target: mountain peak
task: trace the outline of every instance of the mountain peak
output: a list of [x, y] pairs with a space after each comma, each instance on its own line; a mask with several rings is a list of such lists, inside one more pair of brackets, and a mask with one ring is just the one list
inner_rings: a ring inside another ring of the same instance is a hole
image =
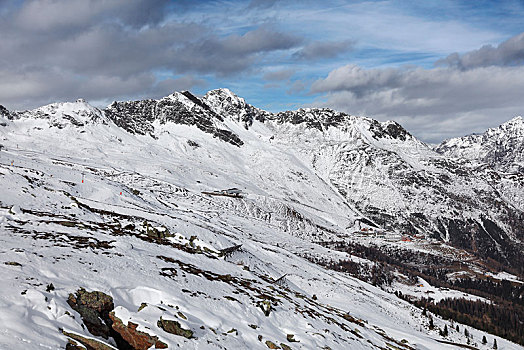
[[[194, 126], [201, 130], [235, 146], [241, 146], [244, 142], [223, 123], [224, 119], [221, 115], [217, 114], [206, 102], [187, 91], [175, 92], [158, 100], [145, 100], [121, 102], [114, 102], [104, 110], [105, 115], [118, 126], [132, 134], [149, 135], [155, 139], [158, 132], [162, 133], [162, 125], [169, 123], [173, 124]], [[159, 125], [155, 126], [155, 121], [158, 121]]]
[[521, 126], [524, 125], [524, 118], [521, 116], [517, 116], [502, 124], [503, 125], [517, 125]]
[[0, 105], [0, 116], [6, 117], [10, 115], [9, 110], [5, 107], [2, 105]]
[[244, 98], [240, 97], [227, 88], [221, 88], [219, 89], [215, 89], [207, 92], [203, 99], [212, 104], [216, 106], [220, 105], [224, 106], [225, 105], [230, 105], [235, 106], [238, 108], [245, 108], [247, 104]]
[[524, 171], [524, 121], [521, 116], [517, 116], [497, 127], [489, 129], [485, 132], [481, 134], [475, 134], [446, 140], [434, 149], [444, 155], [480, 161], [489, 164], [498, 170], [513, 173], [518, 173]]
[[219, 95], [227, 97], [234, 99], [240, 100], [244, 100], [244, 99], [240, 97], [229, 89], [227, 88], [217, 88], [219, 89], [215, 89], [208, 91], [206, 95]]
[[493, 137], [495, 136], [502, 139], [508, 138], [519, 137], [524, 133], [524, 121], [521, 116], [517, 116], [502, 124], [497, 127], [488, 129], [484, 134], [481, 134], [481, 137], [485, 138], [488, 137]]
[[[32, 110], [9, 112], [8, 111], [6, 116], [10, 119], [30, 118], [47, 120], [50, 126], [53, 127], [63, 128], [68, 125], [71, 125], [77, 127], [81, 127], [87, 124], [101, 120], [103, 120], [103, 114], [101, 110], [91, 105], [83, 99], [79, 99], [74, 102], [57, 102], [42, 106]], [[1, 115], [6, 113], [0, 110]]]
[[242, 123], [247, 130], [252, 125], [254, 120], [263, 121], [269, 113], [261, 110], [247, 103], [244, 98], [240, 97], [227, 88], [222, 88], [208, 91], [202, 99], [215, 113], [236, 121]]

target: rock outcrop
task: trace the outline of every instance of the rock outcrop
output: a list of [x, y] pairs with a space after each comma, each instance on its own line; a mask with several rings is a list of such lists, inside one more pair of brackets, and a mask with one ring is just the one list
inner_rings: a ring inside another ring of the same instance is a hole
[[113, 298], [105, 293], [98, 291], [88, 292], [83, 287], [74, 294], [70, 294], [67, 301], [70, 307], [81, 315], [82, 319], [88, 330], [91, 334], [108, 339], [111, 332], [109, 314], [114, 308]]
[[168, 348], [166, 344], [159, 340], [157, 336], [151, 335], [147, 333], [137, 330], [138, 324], [129, 321], [127, 325], [126, 325], [116, 316], [114, 312], [110, 312], [109, 316], [112, 321], [112, 328], [121, 335], [122, 338], [130, 345], [132, 350], [146, 350], [154, 346], [155, 349], [163, 349]]

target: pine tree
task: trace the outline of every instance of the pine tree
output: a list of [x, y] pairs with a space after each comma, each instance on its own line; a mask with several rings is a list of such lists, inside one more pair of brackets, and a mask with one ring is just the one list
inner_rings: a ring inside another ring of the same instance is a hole
[[498, 349], [496, 338], [495, 340], [494, 338], [493, 349]]
[[458, 333], [460, 331], [459, 326], [457, 323], [456, 330]]
[[482, 339], [482, 344], [486, 344], [487, 342], [486, 336], [484, 335]]
[[469, 333], [466, 327], [464, 330], [464, 334], [468, 339], [469, 337]]
[[448, 329], [446, 324], [444, 328], [443, 335], [444, 337], [448, 336]]
[[429, 324], [429, 329], [433, 329], [434, 327], [434, 325], [432, 317], [430, 315]]

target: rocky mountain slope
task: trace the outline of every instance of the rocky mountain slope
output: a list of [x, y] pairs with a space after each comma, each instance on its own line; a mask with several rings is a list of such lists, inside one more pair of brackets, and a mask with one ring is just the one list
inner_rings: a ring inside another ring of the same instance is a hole
[[[469, 162], [441, 156], [394, 122], [378, 122], [371, 119], [350, 116], [328, 110], [300, 110], [277, 115], [274, 125], [275, 141], [285, 145], [291, 149], [320, 176], [341, 194], [348, 204], [381, 227], [404, 233], [418, 233], [438, 239], [516, 267], [523, 267], [522, 252], [522, 240], [524, 236], [524, 198], [522, 173], [511, 177], [480, 165], [475, 166]], [[287, 122], [285, 118], [294, 118], [294, 122]]]
[[[438, 316], [426, 314], [403, 299], [343, 272], [325, 268], [328, 262], [352, 261], [373, 270], [377, 262], [329, 248], [325, 243], [367, 241], [463, 262], [471, 275], [492, 273], [479, 257], [492, 257], [511, 267], [522, 257], [522, 177], [508, 177], [484, 166], [472, 175], [469, 164], [439, 155], [395, 123], [351, 116], [326, 109], [308, 109], [272, 114], [252, 106], [225, 88], [198, 97], [188, 92], [176, 93], [159, 100], [116, 102], [101, 110], [83, 101], [53, 104], [30, 111], [12, 112], [0, 107], [0, 240], [0, 268], [5, 281], [0, 287], [0, 324], [0, 348], [59, 349], [105, 349], [190, 348], [371, 349], [444, 349], [469, 344], [488, 349], [496, 338], [499, 348], [516, 349], [520, 346], [468, 326], [469, 337]], [[420, 233], [428, 238], [418, 243], [408, 244], [359, 234], [380, 227], [392, 238], [408, 233]], [[415, 294], [436, 289], [423, 280], [391, 284], [390, 289]], [[438, 290], [440, 296], [478, 298], [461, 292]], [[219, 191], [231, 188], [241, 189], [241, 197]], [[486, 346], [480, 342], [484, 335], [490, 340]], [[399, 282], [406, 277], [397, 272]]]
[[520, 116], [518, 116], [496, 128], [489, 129], [484, 134], [475, 134], [457, 138], [446, 140], [435, 148], [436, 151], [447, 156], [467, 159], [480, 162], [487, 163], [495, 169], [507, 173], [524, 173], [524, 119]]

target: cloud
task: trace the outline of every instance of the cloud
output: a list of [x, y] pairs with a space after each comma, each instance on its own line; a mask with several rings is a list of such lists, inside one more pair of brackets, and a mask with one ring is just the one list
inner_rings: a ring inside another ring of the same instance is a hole
[[264, 9], [273, 7], [279, 0], [251, 0], [247, 8], [250, 9]]
[[444, 66], [455, 67], [461, 69], [470, 69], [479, 67], [496, 66], [507, 66], [520, 65], [524, 64], [524, 32], [501, 43], [496, 47], [489, 45], [483, 45], [480, 49], [471, 51], [461, 55], [457, 53], [451, 54], [445, 58], [437, 61], [435, 64], [438, 66]]
[[125, 25], [136, 28], [160, 23], [165, 17], [167, 13], [166, 9], [170, 2], [169, 0], [114, 0], [110, 1], [100, 0], [30, 0], [24, 2], [14, 17], [14, 23], [18, 29], [53, 31], [69, 30], [73, 32], [77, 29], [81, 29], [103, 21], [119, 22]]
[[383, 89], [398, 86], [403, 78], [403, 72], [397, 68], [375, 69], [365, 69], [353, 64], [349, 64], [336, 69], [330, 72], [326, 78], [315, 81], [310, 88], [313, 93], [333, 91], [341, 91], [345, 90], [350, 91], [360, 97], [370, 91], [375, 91], [378, 89]]
[[203, 87], [207, 86], [206, 80], [196, 78], [192, 75], [187, 75], [177, 78], [169, 78], [161, 81], [156, 84], [148, 95], [152, 98], [158, 98], [166, 96], [176, 91], [190, 90], [195, 87]]
[[0, 102], [13, 109], [35, 107], [39, 104], [76, 97], [83, 92], [86, 99], [99, 99], [102, 91], [111, 99], [142, 96], [145, 92], [160, 93], [170, 85], [188, 87], [203, 86], [202, 78], [194, 78], [192, 82], [186, 78], [173, 78], [160, 83], [155, 71], [174, 76], [201, 74], [213, 77], [235, 76], [259, 67], [254, 64], [273, 52], [293, 48], [301, 43], [301, 38], [262, 25], [242, 30], [238, 33], [216, 34], [205, 22], [199, 23], [174, 16], [165, 16], [170, 1], [120, 0], [111, 1], [99, 0], [32, 0], [20, 3], [12, 2], [0, 12], [0, 31], [2, 35], [0, 42]]
[[306, 91], [310, 85], [311, 84], [307, 81], [301, 80], [295, 80], [291, 85], [287, 91], [288, 94], [295, 94], [302, 93]]
[[256, 61], [260, 55], [268, 52], [288, 49], [296, 46], [301, 42], [300, 38], [287, 34], [271, 30], [264, 27], [260, 27], [243, 35], [231, 35], [225, 38], [220, 38], [213, 35], [202, 40], [190, 42], [174, 50], [170, 64], [173, 67], [182, 71], [190, 71], [202, 73], [215, 73], [221, 76], [225, 76], [244, 71], [249, 69]]
[[488, 127], [497, 125], [523, 112], [524, 107], [522, 103], [521, 92], [524, 88], [524, 66], [503, 67], [495, 66], [473, 68], [466, 71], [450, 67], [441, 67], [430, 69], [415, 68], [409, 69], [394, 68], [374, 69], [366, 69], [353, 65], [346, 65], [330, 72], [326, 78], [315, 81], [311, 86], [311, 93], [325, 93], [322, 105], [345, 111], [352, 114], [365, 115], [380, 119], [393, 119], [399, 121], [416, 135], [430, 142], [438, 142], [445, 138], [462, 135], [474, 131], [481, 131]]
[[282, 69], [280, 70], [272, 71], [268, 72], [263, 75], [263, 79], [269, 81], [282, 81], [287, 80], [293, 76], [297, 70], [293, 69]]
[[350, 40], [346, 40], [342, 41], [316, 41], [309, 44], [293, 54], [294, 58], [302, 60], [316, 60], [320, 59], [333, 58], [341, 54], [352, 50], [354, 45], [354, 41]]
[[[22, 70], [8, 71], [0, 70], [0, 102], [10, 109], [20, 109], [31, 108], [56, 101], [71, 101], [81, 97], [90, 100], [101, 100], [125, 98], [130, 95], [143, 96], [156, 81], [154, 74], [147, 72], [138, 74], [125, 78], [115, 76], [95, 75], [88, 78], [75, 76], [57, 69], [46, 70], [26, 68]], [[8, 104], [3, 101], [8, 101]]]
[[[463, 5], [452, 1], [402, 5], [389, 1], [332, 2], [260, 0], [241, 2], [236, 0], [196, 2], [185, 0], [0, 0], [0, 103], [11, 109], [31, 108], [45, 103], [83, 98], [101, 103], [110, 100], [161, 97], [175, 90], [195, 89], [198, 94], [204, 86], [231, 86], [245, 98], [265, 104], [268, 98], [274, 108], [292, 103], [296, 106], [310, 102], [314, 93], [318, 104], [372, 117], [398, 120], [424, 139], [435, 140], [457, 133], [467, 133], [494, 125], [522, 112], [519, 93], [522, 89], [522, 35], [506, 40], [505, 33], [518, 33], [523, 7], [493, 7], [487, 12], [480, 7], [468, 6], [468, 19], [463, 16]], [[390, 68], [405, 63], [422, 65], [428, 69], [410, 67]], [[493, 26], [493, 13], [504, 14]], [[502, 44], [481, 47], [494, 41]], [[357, 47], [349, 38], [359, 39]], [[434, 66], [435, 60], [445, 57]]]

